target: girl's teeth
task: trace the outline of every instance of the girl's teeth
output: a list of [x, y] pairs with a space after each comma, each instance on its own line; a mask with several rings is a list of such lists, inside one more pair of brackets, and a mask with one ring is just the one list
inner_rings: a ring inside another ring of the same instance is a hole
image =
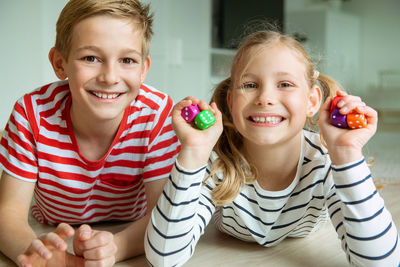
[[253, 117], [253, 121], [257, 122], [258, 123], [267, 123], [265, 122], [272, 124], [276, 124], [280, 122], [281, 120], [281, 118], [279, 117]]

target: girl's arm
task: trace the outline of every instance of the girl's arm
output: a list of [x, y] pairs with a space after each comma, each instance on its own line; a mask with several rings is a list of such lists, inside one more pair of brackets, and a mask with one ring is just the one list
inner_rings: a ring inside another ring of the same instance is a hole
[[157, 204], [152, 213], [145, 237], [145, 249], [147, 259], [152, 266], [182, 266], [193, 254], [197, 243], [205, 228], [208, 224], [215, 210], [215, 207], [211, 199], [211, 186], [201, 184], [208, 172], [205, 166], [195, 170], [189, 170], [185, 169], [177, 162], [171, 171], [171, 175]]
[[[187, 98], [175, 105], [172, 114], [173, 127], [181, 143], [181, 150], [167, 183], [155, 207], [152, 212], [145, 236], [145, 248], [146, 256], [150, 264], [154, 266], [182, 266], [194, 253], [195, 246], [216, 208], [211, 199], [211, 186], [201, 184], [207, 175], [206, 165], [212, 150], [222, 131], [222, 116], [215, 104], [208, 105], [204, 102], [193, 98]], [[216, 119], [215, 124], [206, 130], [199, 130], [187, 123], [181, 116], [181, 110], [191, 104], [198, 104], [202, 110], [207, 109], [213, 113]]]
[[332, 177], [334, 182], [327, 195], [327, 204], [332, 223], [342, 243], [342, 247], [348, 257], [349, 262], [357, 266], [398, 266], [400, 263], [400, 246], [398, 238], [399, 236], [391, 215], [384, 205], [384, 201], [378, 192], [375, 186], [369, 169], [364, 159], [339, 166], [332, 165]]
[[375, 133], [377, 125], [377, 112], [364, 104], [360, 98], [348, 95], [342, 91], [338, 94], [343, 96], [342, 101], [338, 105], [344, 115], [354, 110], [365, 114], [368, 121], [368, 127], [354, 130], [340, 129], [329, 124], [329, 100], [324, 103], [320, 110], [320, 120], [319, 124], [323, 138], [326, 142], [332, 163], [332, 175], [333, 183], [327, 195], [327, 204], [331, 219], [341, 241], [343, 249], [346, 253], [350, 262], [358, 266], [398, 266], [400, 262], [400, 252], [399, 235], [390, 213], [385, 207], [384, 203], [375, 186], [369, 169], [362, 155], [362, 148]]

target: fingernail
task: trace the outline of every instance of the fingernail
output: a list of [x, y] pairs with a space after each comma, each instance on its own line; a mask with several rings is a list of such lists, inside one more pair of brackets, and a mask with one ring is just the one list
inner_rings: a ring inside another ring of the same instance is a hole
[[337, 105], [339, 107], [343, 106], [345, 104], [343, 100], [340, 100]]
[[342, 109], [341, 107], [341, 112], [344, 113], [345, 113], [349, 110], [348, 109], [347, 107], [343, 107]]
[[90, 237], [90, 233], [88, 232], [83, 232], [79, 235], [84, 238], [89, 238]]

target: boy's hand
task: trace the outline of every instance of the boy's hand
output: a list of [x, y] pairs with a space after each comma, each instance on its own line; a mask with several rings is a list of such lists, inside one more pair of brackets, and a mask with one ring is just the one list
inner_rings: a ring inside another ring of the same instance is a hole
[[71, 237], [74, 233], [74, 229], [66, 223], [62, 223], [57, 226], [55, 231], [50, 233], [44, 234], [38, 238], [33, 240], [31, 244], [28, 248], [25, 253], [18, 256], [17, 260], [18, 266], [31, 267], [49, 267], [84, 266], [83, 258], [77, 257], [67, 252], [67, 244], [65, 241], [66, 238]]
[[330, 124], [330, 106], [331, 100], [329, 97], [321, 107], [319, 113], [319, 127], [322, 135], [327, 145], [330, 156], [333, 164], [340, 165], [361, 159], [362, 155], [362, 148], [375, 133], [377, 128], [377, 112], [373, 109], [365, 104], [359, 97], [348, 95], [344, 91], [339, 91], [337, 95], [344, 96], [339, 102], [337, 106], [340, 110], [340, 114], [347, 114], [353, 111], [364, 114], [367, 120], [367, 124], [366, 128], [354, 129], [341, 129]]
[[[204, 101], [196, 99], [192, 97], [187, 97], [175, 105], [172, 112], [172, 125], [177, 136], [181, 143], [181, 150], [178, 156], [178, 161], [181, 166], [188, 169], [196, 169], [206, 164], [213, 148], [221, 134], [223, 129], [222, 122], [222, 115], [214, 102], [210, 106]], [[215, 117], [215, 124], [207, 129], [203, 130], [198, 129], [191, 124], [185, 121], [181, 114], [182, 109], [192, 104], [197, 104], [201, 110], [208, 110], [212, 112]]]
[[114, 236], [112, 233], [105, 231], [100, 231], [92, 230], [89, 225], [84, 224], [80, 226], [77, 230], [73, 240], [73, 246], [75, 254], [84, 258], [85, 266], [113, 266], [115, 263], [115, 255], [117, 251], [117, 247], [114, 241]]

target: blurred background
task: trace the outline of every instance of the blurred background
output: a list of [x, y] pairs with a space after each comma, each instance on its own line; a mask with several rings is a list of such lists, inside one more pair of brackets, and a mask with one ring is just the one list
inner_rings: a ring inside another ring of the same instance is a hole
[[[150, 4], [155, 16], [154, 33], [151, 49], [152, 66], [145, 82], [170, 94], [175, 102], [189, 95], [208, 100], [215, 85], [228, 76], [230, 62], [234, 54], [235, 41], [243, 30], [242, 25], [250, 20], [268, 18], [276, 21], [282, 27], [283, 31], [298, 38], [315, 60], [319, 62], [318, 69], [339, 81], [348, 92], [362, 96], [368, 104], [379, 111], [381, 123], [378, 132], [367, 148], [367, 153], [390, 165], [377, 165], [380, 173], [386, 169], [386, 177], [399, 176], [400, 171], [389, 167], [400, 165], [400, 54], [400, 0], [394, 0], [238, 0], [142, 0]], [[0, 129], [4, 128], [15, 101], [24, 94], [42, 85], [57, 80], [46, 57], [49, 50], [53, 45], [55, 38], [55, 24], [59, 14], [67, 0], [0, 0], [0, 95]]]

